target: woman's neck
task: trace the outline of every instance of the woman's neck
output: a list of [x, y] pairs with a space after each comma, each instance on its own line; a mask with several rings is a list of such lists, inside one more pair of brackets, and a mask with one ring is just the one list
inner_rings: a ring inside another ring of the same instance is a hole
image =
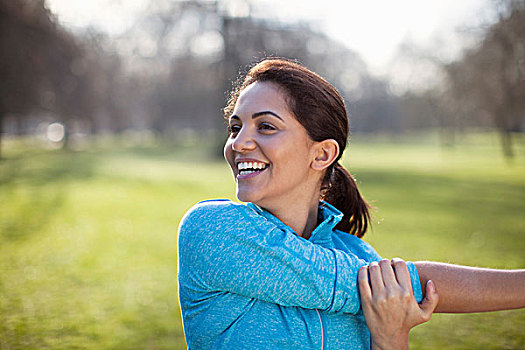
[[318, 224], [318, 209], [319, 201], [318, 196], [314, 196], [311, 200], [303, 201], [296, 201], [291, 205], [281, 205], [277, 207], [269, 208], [265, 208], [284, 223], [290, 227], [300, 236], [306, 239], [310, 238], [311, 234]]

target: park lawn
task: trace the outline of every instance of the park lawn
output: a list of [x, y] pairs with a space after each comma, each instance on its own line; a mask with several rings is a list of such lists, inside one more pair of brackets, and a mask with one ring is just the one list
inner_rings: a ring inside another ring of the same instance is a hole
[[[5, 158], [0, 163], [0, 349], [185, 349], [178, 303], [176, 276], [176, 227], [184, 212], [196, 202], [205, 198], [235, 197], [230, 171], [223, 162], [209, 159], [187, 149], [139, 148], [96, 148], [82, 152], [46, 151], [12, 142], [3, 148]], [[400, 142], [356, 137], [343, 162], [351, 168], [366, 198], [376, 206], [373, 229], [364, 237], [385, 257], [399, 256], [409, 260], [432, 260], [500, 268], [524, 268], [525, 261], [525, 144], [519, 139], [514, 165], [508, 165], [501, 158], [496, 140], [489, 136], [464, 138], [454, 149], [440, 149], [435, 142], [416, 140]], [[434, 315], [431, 322], [417, 328], [411, 334], [411, 347], [417, 349], [525, 349], [525, 312], [521, 310], [471, 315]]]

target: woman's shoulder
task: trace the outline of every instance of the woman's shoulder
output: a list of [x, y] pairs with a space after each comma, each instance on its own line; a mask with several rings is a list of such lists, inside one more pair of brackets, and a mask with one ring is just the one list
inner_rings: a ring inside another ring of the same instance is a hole
[[188, 212], [192, 212], [196, 211], [203, 212], [215, 212], [219, 211], [230, 210], [235, 207], [244, 206], [243, 204], [238, 203], [234, 202], [229, 199], [207, 199], [197, 203], [188, 210]]
[[232, 201], [228, 199], [211, 199], [201, 201], [190, 208], [183, 217], [180, 223], [180, 227], [189, 226], [205, 226], [208, 224], [212, 224], [216, 227], [218, 225], [232, 223], [232, 221], [239, 220], [246, 217], [248, 215], [253, 215], [253, 209], [243, 204]]
[[226, 213], [233, 210], [239, 206], [245, 206], [234, 202], [228, 199], [210, 199], [201, 201], [192, 206], [185, 214], [181, 222], [185, 222], [197, 220], [201, 219], [210, 219], [211, 217], [224, 215]]
[[220, 246], [227, 241], [233, 242], [248, 236], [258, 236], [262, 233], [269, 232], [276, 228], [271, 223], [249, 206], [241, 203], [237, 203], [226, 199], [213, 199], [199, 202], [189, 209], [179, 223], [178, 231], [179, 247], [182, 246], [191, 250], [197, 246], [213, 244]]

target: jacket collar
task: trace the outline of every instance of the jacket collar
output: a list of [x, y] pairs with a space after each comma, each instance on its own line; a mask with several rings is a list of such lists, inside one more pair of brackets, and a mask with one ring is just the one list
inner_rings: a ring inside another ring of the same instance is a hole
[[[331, 235], [335, 227], [341, 220], [343, 216], [343, 213], [329, 203], [320, 200], [318, 214], [319, 218], [318, 219], [319, 224], [313, 231], [309, 240], [315, 243], [321, 243], [331, 241]], [[282, 229], [283, 229], [296, 233], [288, 226], [272, 214], [264, 209], [252, 203], [248, 202], [246, 205]]]

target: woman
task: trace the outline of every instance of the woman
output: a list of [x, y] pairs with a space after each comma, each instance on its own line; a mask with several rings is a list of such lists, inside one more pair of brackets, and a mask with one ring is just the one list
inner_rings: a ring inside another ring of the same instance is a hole
[[[345, 148], [348, 135], [348, 118], [343, 100], [336, 90], [320, 76], [297, 64], [285, 60], [269, 59], [258, 64], [249, 71], [240, 87], [235, 90], [225, 111], [230, 135], [223, 151], [236, 180], [238, 198], [244, 205], [225, 200], [204, 201], [191, 208], [181, 222], [179, 230], [179, 293], [186, 339], [191, 349], [225, 349], [367, 349], [371, 346], [400, 348], [406, 345], [409, 328], [427, 320], [435, 306], [442, 312], [472, 312], [525, 307], [525, 271], [502, 271], [475, 269], [435, 263], [406, 263], [394, 260], [395, 269], [362, 240], [369, 223], [368, 207], [351, 176], [338, 162]], [[390, 327], [389, 317], [403, 309], [405, 317], [394, 319], [395, 327]], [[364, 296], [362, 309], [358, 292], [358, 273], [361, 268], [360, 285]], [[389, 295], [397, 295], [386, 307], [383, 300]], [[364, 316], [364, 310], [372, 332], [372, 344]], [[426, 301], [419, 307], [416, 302], [423, 299], [423, 288], [426, 292]], [[439, 290], [439, 304], [430, 278]], [[501, 282], [514, 291], [508, 292]]]

